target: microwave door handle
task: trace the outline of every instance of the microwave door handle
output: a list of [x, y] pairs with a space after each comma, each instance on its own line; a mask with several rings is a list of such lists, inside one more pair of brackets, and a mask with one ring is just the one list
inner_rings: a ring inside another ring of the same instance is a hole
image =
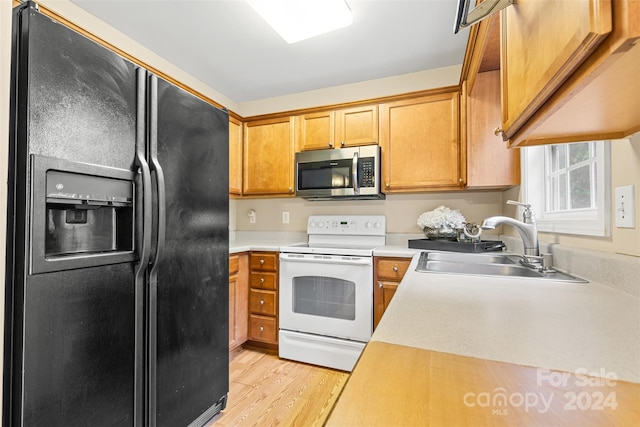
[[359, 194], [360, 190], [358, 184], [358, 152], [355, 152], [353, 157], [352, 170], [352, 181], [354, 194]]

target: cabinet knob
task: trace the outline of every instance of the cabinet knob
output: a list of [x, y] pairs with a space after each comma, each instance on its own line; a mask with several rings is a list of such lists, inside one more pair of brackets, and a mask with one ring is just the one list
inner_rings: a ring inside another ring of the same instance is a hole
[[265, 281], [264, 277], [261, 277], [260, 280], [261, 283], [264, 283]]
[[344, 147], [345, 146], [345, 142], [343, 141], [341, 141], [341, 146]]
[[381, 290], [383, 287], [383, 283], [382, 282], [378, 282], [378, 285]]
[[262, 265], [266, 262], [265, 261], [264, 259], [260, 259], [259, 263]]
[[260, 300], [260, 305], [264, 305], [264, 300]]
[[330, 148], [333, 148], [334, 144], [331, 142], [329, 142], [328, 145]]
[[398, 267], [399, 266], [395, 265], [392, 267], [393, 271], [397, 273], [398, 271]]
[[388, 183], [389, 182], [385, 183], [385, 187], [387, 188], [390, 188], [390, 184]]
[[460, 186], [464, 186], [465, 182], [463, 178], [459, 178], [459, 184]]
[[293, 193], [293, 188], [289, 187], [291, 188], [288, 189], [289, 193]]
[[264, 327], [262, 326], [261, 325], [259, 329], [262, 333], [264, 331]]
[[497, 136], [499, 136], [503, 134], [503, 129], [499, 127], [496, 127], [494, 130], [494, 134]]

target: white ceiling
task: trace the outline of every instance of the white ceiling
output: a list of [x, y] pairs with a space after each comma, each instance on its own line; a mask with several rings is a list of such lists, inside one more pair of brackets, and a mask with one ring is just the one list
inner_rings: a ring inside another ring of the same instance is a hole
[[77, 5], [208, 85], [221, 94], [238, 103], [449, 66], [462, 63], [469, 30], [453, 35], [453, 26], [457, 0], [346, 0], [354, 16], [352, 26], [289, 46], [243, 0], [70, 0]]

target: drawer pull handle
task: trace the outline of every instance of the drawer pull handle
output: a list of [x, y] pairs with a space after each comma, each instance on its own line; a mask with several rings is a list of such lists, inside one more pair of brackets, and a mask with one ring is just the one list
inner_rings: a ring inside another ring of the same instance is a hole
[[384, 288], [383, 287], [383, 283], [382, 282], [378, 282], [380, 283], [378, 284], [380, 289]]
[[399, 266], [395, 265], [392, 267], [393, 271], [397, 273], [398, 271], [398, 267]]

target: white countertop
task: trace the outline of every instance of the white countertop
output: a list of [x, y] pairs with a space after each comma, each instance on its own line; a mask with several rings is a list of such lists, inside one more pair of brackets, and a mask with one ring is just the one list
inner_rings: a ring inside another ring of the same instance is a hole
[[[280, 251], [280, 247], [291, 245], [297, 243], [303, 243], [307, 240], [280, 238], [281, 239], [253, 239], [229, 240], [229, 254], [251, 251]], [[374, 256], [397, 257], [401, 257], [410, 258], [420, 250], [406, 247], [390, 245], [386, 245], [373, 249]]]
[[467, 356], [576, 373], [577, 369], [585, 369], [589, 372], [615, 374], [618, 379], [640, 383], [640, 301], [637, 297], [598, 283], [570, 283], [529, 279], [491, 277], [414, 272], [419, 256], [415, 256], [401, 284], [371, 339], [396, 344]]

